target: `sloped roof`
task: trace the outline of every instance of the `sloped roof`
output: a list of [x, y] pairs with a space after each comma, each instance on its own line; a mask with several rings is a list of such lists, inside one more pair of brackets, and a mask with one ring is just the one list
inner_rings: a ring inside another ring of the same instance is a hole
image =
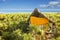
[[35, 8], [31, 15], [32, 16], [38, 17], [41, 18], [45, 18], [45, 16], [40, 12], [39, 12], [37, 8]]

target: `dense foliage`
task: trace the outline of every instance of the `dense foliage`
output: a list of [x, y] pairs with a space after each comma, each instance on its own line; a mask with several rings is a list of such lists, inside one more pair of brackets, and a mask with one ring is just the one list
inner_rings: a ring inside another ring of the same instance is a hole
[[[37, 34], [41, 35], [39, 34], [41, 34], [38, 28], [37, 28], [33, 26], [34, 27], [29, 27], [28, 23], [27, 22], [28, 17], [29, 19], [30, 14], [29, 13], [27, 14], [0, 14], [0, 40], [34, 40], [35, 39], [32, 34], [32, 30], [35, 30]], [[56, 39], [59, 40], [60, 40], [60, 13], [54, 13], [50, 12], [52, 13], [45, 13], [46, 16], [51, 19], [55, 21], [56, 22], [57, 34]], [[39, 31], [39, 32], [38, 33], [38, 31]]]

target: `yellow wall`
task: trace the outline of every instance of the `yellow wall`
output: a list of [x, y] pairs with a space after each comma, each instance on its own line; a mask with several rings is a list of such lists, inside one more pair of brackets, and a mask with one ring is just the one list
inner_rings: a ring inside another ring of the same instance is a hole
[[30, 23], [33, 25], [44, 25], [48, 23], [48, 20], [45, 18], [40, 18], [32, 16], [30, 18]]

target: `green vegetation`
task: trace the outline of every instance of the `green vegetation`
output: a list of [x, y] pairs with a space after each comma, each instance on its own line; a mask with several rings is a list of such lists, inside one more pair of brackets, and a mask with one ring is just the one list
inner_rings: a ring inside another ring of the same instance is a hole
[[[19, 13], [17, 14], [0, 14], [0, 40], [34, 40], [34, 38], [32, 34], [32, 30], [35, 30], [37, 34], [41, 35], [39, 34], [41, 34], [38, 28], [34, 27], [29, 27], [28, 23], [27, 22], [28, 17], [29, 19], [30, 14], [29, 13], [25, 14], [27, 13], [23, 14], [24, 13], [20, 14]], [[55, 21], [56, 23], [57, 33], [56, 40], [60, 40], [60, 13], [56, 12], [57, 13], [53, 12], [48, 13], [50, 12], [45, 12], [45, 14], [43, 15], [45, 15], [49, 18]], [[28, 30], [27, 31], [27, 29], [28, 29]], [[37, 29], [38, 29], [38, 30], [37, 31]], [[38, 33], [38, 31], [39, 31], [39, 32]]]

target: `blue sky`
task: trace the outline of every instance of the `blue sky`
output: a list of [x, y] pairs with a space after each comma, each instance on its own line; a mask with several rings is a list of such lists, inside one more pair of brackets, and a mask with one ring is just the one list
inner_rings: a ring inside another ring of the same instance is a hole
[[60, 12], [60, 0], [0, 0], [0, 12], [31, 12], [35, 9], [33, 8], [38, 8], [40, 11], [45, 12]]

